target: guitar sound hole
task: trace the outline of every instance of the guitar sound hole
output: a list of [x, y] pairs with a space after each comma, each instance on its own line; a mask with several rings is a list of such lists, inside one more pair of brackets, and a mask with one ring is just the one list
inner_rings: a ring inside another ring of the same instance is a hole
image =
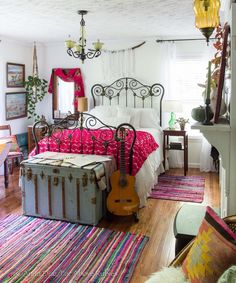
[[127, 184], [127, 183], [126, 179], [121, 179], [119, 182], [119, 183], [121, 187], [125, 187]]
[[115, 203], [130, 203], [133, 201], [130, 199], [117, 199], [116, 198]]

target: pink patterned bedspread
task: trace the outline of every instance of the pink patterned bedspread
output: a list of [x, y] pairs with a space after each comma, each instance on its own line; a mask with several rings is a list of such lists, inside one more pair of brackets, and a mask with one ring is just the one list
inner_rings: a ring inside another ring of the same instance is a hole
[[[103, 137], [108, 137], [111, 133], [110, 131], [105, 129], [101, 130], [95, 130], [89, 131], [84, 128], [81, 132], [80, 128], [75, 130], [63, 130], [63, 132], [58, 132], [53, 134], [53, 137], [45, 138], [39, 141], [39, 153], [47, 151], [57, 152], [85, 154], [108, 155], [112, 155], [116, 158], [118, 165], [120, 160], [119, 152], [119, 148], [117, 149], [118, 144], [115, 140], [108, 144], [107, 150], [102, 143], [92, 140], [91, 131], [93, 136], [98, 137], [102, 133]], [[136, 139], [133, 150], [133, 158], [132, 175], [136, 175], [139, 170], [149, 155], [160, 146], [155, 142], [155, 141], [152, 135], [146, 132], [140, 131], [136, 131]], [[128, 139], [125, 143], [125, 152], [126, 166], [127, 174], [129, 171], [129, 150], [132, 142]], [[34, 156], [36, 153], [36, 149], [34, 149], [29, 156]], [[60, 141], [60, 146], [58, 142], [58, 141]]]

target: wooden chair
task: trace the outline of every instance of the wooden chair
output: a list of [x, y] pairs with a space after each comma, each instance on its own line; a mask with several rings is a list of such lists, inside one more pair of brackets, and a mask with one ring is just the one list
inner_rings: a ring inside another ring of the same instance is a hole
[[21, 162], [23, 159], [23, 155], [17, 143], [17, 141], [16, 136], [12, 135], [11, 128], [11, 126], [9, 125], [0, 125], [0, 131], [4, 131], [8, 133], [2, 136], [2, 139], [6, 140], [12, 143], [11, 146], [11, 148], [7, 156], [7, 159], [6, 159], [8, 167], [10, 168], [10, 174], [14, 173], [13, 172], [14, 163], [17, 161], [17, 162]]

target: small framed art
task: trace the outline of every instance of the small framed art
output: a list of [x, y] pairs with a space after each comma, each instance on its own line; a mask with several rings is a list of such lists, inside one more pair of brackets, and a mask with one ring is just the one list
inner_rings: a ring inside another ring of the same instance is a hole
[[11, 93], [6, 93], [5, 102], [6, 107], [5, 108], [6, 116], [6, 120], [10, 120], [19, 118], [26, 117], [27, 115], [27, 107], [26, 92], [13, 92]]
[[24, 87], [25, 77], [25, 65], [23, 64], [11, 63], [7, 63], [6, 67], [6, 71], [7, 87]]

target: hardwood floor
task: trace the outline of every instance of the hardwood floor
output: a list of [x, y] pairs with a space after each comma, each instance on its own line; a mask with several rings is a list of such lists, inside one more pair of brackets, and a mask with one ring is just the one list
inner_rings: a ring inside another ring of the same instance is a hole
[[[169, 264], [174, 257], [174, 251], [175, 239], [173, 233], [173, 222], [176, 213], [183, 203], [183, 202], [163, 200], [149, 199], [146, 207], [140, 210], [140, 219], [138, 223], [134, 223], [130, 217], [114, 217], [113, 221], [102, 220], [99, 224], [100, 227], [116, 230], [129, 231], [135, 233], [143, 234], [149, 237], [149, 241], [143, 252], [136, 268], [131, 283], [143, 283], [148, 277], [152, 273]], [[9, 178], [9, 188], [5, 190], [4, 185], [3, 177], [0, 177], [0, 217], [12, 213], [21, 214], [21, 192], [18, 184], [19, 170], [16, 168], [13, 175]], [[197, 169], [190, 169], [187, 175], [202, 175], [206, 178], [205, 189], [204, 203], [212, 206], [219, 207], [220, 196], [218, 175], [215, 173], [202, 173]], [[171, 169], [168, 173], [175, 175], [182, 175], [183, 170], [177, 169]]]

